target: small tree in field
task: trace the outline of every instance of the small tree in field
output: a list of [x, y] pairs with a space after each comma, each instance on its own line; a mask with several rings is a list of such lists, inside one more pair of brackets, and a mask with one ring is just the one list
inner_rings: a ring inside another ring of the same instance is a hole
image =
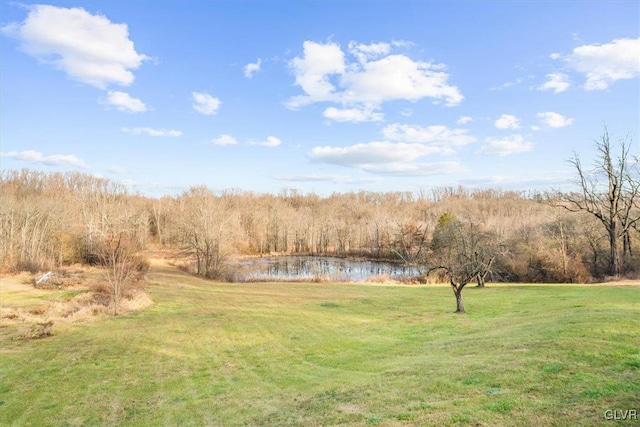
[[123, 231], [109, 236], [102, 242], [98, 251], [98, 255], [102, 264], [107, 268], [106, 275], [111, 300], [113, 304], [113, 313], [116, 317], [119, 313], [120, 303], [124, 294], [128, 287], [139, 280], [144, 271], [144, 264], [136, 253], [136, 249], [135, 245]]
[[497, 253], [492, 243], [491, 235], [480, 230], [478, 225], [471, 223], [464, 223], [460, 221], [452, 214], [448, 212], [440, 216], [436, 226], [431, 244], [431, 253], [427, 273], [438, 271], [442, 272], [448, 281], [456, 298], [456, 313], [465, 313], [462, 291], [468, 283], [477, 280], [479, 285], [484, 285], [484, 279], [490, 270]]

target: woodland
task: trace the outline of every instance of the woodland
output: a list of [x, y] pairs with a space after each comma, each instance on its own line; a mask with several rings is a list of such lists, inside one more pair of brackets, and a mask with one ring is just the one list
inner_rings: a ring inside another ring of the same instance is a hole
[[614, 278], [637, 278], [640, 272], [640, 187], [638, 158], [630, 155], [630, 143], [611, 144], [606, 131], [597, 144], [599, 157], [592, 170], [582, 165], [577, 154], [571, 161], [576, 174], [576, 192], [527, 193], [494, 189], [438, 188], [417, 194], [409, 192], [348, 192], [323, 196], [284, 189], [280, 194], [261, 194], [235, 189], [216, 191], [204, 186], [194, 186], [178, 195], [155, 198], [132, 192], [118, 182], [78, 172], [46, 173], [27, 169], [2, 171], [0, 178], [0, 260], [3, 272], [54, 270], [78, 263], [108, 267], [113, 297], [117, 301], [120, 286], [136, 275], [144, 274], [146, 254], [153, 249], [173, 249], [181, 254], [184, 269], [205, 278], [223, 281], [235, 281], [233, 261], [242, 256], [292, 255], [326, 255], [392, 261], [419, 266], [426, 276], [448, 282], [453, 286], [475, 282], [481, 287], [485, 281], [586, 283]]

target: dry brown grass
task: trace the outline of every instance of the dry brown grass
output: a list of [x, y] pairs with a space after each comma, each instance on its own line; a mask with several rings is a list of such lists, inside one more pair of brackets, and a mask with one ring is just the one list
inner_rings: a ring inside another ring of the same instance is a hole
[[[110, 298], [100, 291], [104, 282], [104, 272], [97, 268], [76, 266], [65, 270], [57, 271], [52, 282], [58, 285], [35, 288], [34, 283], [41, 274], [32, 274], [24, 272], [17, 274], [0, 276], [0, 328], [15, 338], [30, 339], [42, 338], [52, 335], [57, 326], [96, 321], [110, 314]], [[122, 314], [145, 309], [153, 303], [140, 285], [127, 292], [120, 304]]]

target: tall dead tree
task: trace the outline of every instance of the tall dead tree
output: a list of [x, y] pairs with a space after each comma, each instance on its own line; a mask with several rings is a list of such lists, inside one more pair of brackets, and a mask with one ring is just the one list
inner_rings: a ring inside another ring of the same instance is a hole
[[609, 243], [609, 275], [616, 277], [624, 272], [625, 263], [631, 254], [631, 248], [629, 234], [631, 229], [635, 228], [640, 220], [640, 212], [637, 208], [640, 195], [640, 164], [637, 157], [629, 157], [631, 144], [627, 137], [618, 142], [619, 154], [613, 153], [613, 147], [606, 127], [603, 134], [596, 143], [597, 155], [595, 168], [587, 171], [583, 166], [576, 152], [569, 163], [574, 166], [578, 175], [577, 181], [580, 191], [566, 194], [560, 194], [561, 206], [570, 211], [576, 212], [583, 211], [592, 215], [600, 221], [607, 232]]

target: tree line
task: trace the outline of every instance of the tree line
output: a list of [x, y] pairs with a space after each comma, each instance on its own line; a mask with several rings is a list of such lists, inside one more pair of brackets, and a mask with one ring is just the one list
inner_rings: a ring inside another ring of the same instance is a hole
[[638, 159], [630, 156], [627, 143], [616, 158], [612, 153], [613, 145], [604, 136], [597, 145], [601, 153], [596, 170], [584, 168], [577, 156], [572, 160], [578, 176], [578, 190], [571, 193], [525, 193], [492, 189], [440, 188], [415, 194], [410, 192], [348, 192], [322, 196], [285, 190], [277, 194], [261, 194], [238, 190], [215, 191], [198, 185], [176, 196], [153, 198], [130, 192], [120, 183], [77, 172], [45, 173], [26, 169], [3, 171], [0, 176], [0, 260], [3, 270], [41, 271], [75, 263], [113, 265], [133, 254], [140, 256], [151, 247], [180, 249], [189, 260], [189, 267], [196, 274], [213, 279], [233, 279], [229, 261], [240, 255], [300, 254], [363, 257], [425, 266], [425, 271], [456, 281], [477, 281], [481, 286], [485, 280], [525, 282], [588, 282], [612, 276], [640, 275], [640, 219]]

